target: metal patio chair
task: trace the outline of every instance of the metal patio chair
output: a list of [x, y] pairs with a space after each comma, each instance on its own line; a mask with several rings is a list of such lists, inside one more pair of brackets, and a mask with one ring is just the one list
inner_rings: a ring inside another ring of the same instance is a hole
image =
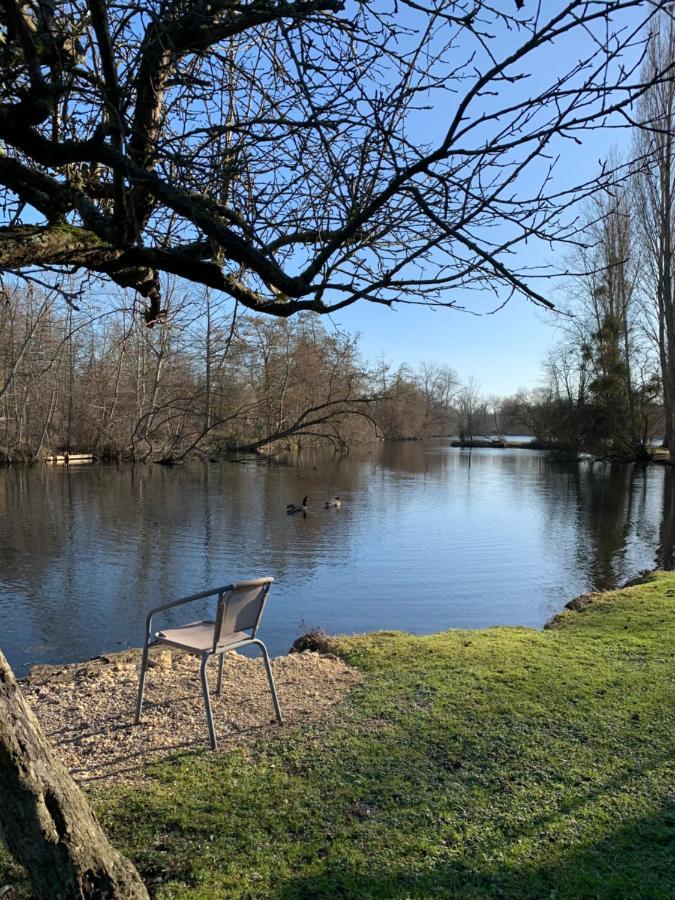
[[[217, 749], [217, 741], [214, 725], [206, 669], [211, 656], [219, 656], [219, 667], [216, 694], [221, 694], [224, 657], [225, 652], [238, 649], [253, 644], [261, 648], [277, 722], [283, 722], [268, 654], [266, 647], [256, 636], [273, 578], [265, 577], [251, 580], [245, 580], [182, 598], [151, 609], [147, 616], [146, 627], [135, 717], [135, 724], [140, 724], [149, 648], [160, 643], [201, 657], [200, 675], [210, 739], [212, 750]], [[152, 619], [156, 614], [193, 601], [203, 600], [210, 597], [217, 597], [215, 620], [202, 620], [158, 631], [151, 639]]]

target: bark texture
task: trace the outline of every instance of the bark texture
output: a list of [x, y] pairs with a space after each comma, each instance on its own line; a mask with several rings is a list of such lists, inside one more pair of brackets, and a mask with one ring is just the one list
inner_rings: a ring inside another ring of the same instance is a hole
[[12, 854], [28, 870], [36, 895], [40, 900], [103, 899], [148, 900], [148, 894], [133, 864], [111, 846], [88, 804], [85, 796], [55, 756], [41, 727], [21, 691], [6, 659], [0, 651], [0, 832]]

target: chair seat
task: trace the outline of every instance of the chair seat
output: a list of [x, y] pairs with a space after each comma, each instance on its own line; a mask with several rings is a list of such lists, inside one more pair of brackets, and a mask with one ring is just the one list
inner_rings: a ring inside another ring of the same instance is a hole
[[[157, 632], [155, 637], [158, 643], [166, 644], [190, 651], [202, 653], [213, 649], [215, 622], [211, 620], [203, 620]], [[241, 631], [224, 636], [221, 640], [219, 648], [225, 647], [240, 641], [250, 640], [251, 636], [245, 632]]]

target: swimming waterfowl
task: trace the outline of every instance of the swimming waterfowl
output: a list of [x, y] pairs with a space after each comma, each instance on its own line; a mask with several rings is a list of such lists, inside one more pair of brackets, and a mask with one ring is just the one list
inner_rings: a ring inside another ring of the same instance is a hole
[[288, 504], [286, 508], [287, 514], [291, 515], [299, 512], [306, 513], [307, 510], [308, 496], [305, 496], [302, 501], [301, 505], [293, 504]]
[[341, 500], [339, 496], [336, 496], [326, 501], [325, 502], [324, 507], [328, 509], [329, 508], [340, 508], [341, 504]]

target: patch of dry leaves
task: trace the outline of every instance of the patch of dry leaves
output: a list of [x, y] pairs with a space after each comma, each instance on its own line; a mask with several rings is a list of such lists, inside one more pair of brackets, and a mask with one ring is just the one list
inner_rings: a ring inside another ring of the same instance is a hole
[[[208, 734], [199, 677], [199, 659], [179, 651], [153, 649], [147, 677], [142, 725], [133, 726], [141, 651], [127, 651], [75, 665], [59, 667], [36, 666], [21, 686], [63, 763], [79, 782], [111, 780], [130, 783], [143, 780], [147, 763], [182, 750], [208, 747]], [[362, 678], [359, 672], [334, 656], [307, 651], [273, 659], [272, 666], [285, 724], [277, 726], [262, 660], [231, 653], [225, 655], [222, 696], [215, 696], [217, 660], [210, 662], [209, 680], [215, 725], [221, 753], [243, 744], [278, 737], [282, 729], [328, 718], [332, 710]]]

